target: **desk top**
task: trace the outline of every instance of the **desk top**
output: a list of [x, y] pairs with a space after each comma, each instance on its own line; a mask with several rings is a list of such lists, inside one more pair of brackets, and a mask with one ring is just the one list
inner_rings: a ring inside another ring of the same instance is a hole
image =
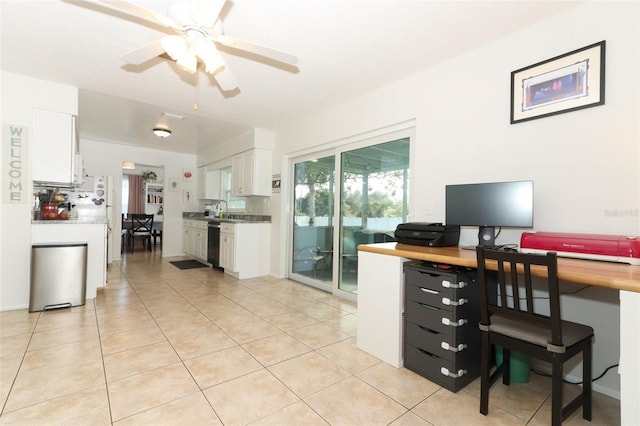
[[[565, 258], [558, 257], [558, 274], [560, 279], [566, 281], [640, 293], [640, 266], [611, 262]], [[462, 249], [458, 247], [426, 247], [395, 243], [386, 243], [363, 245], [358, 246], [359, 251], [375, 253], [407, 258], [468, 267], [477, 268], [476, 251]]]

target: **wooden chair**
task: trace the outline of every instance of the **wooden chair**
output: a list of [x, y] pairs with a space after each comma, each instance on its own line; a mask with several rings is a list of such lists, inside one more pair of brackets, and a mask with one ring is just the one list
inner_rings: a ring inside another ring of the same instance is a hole
[[153, 225], [154, 214], [129, 214], [129, 218], [131, 221], [129, 232], [127, 237], [128, 241], [128, 245], [131, 253], [133, 253], [136, 239], [141, 239], [143, 242], [143, 246], [147, 248], [149, 252], [152, 251], [152, 243], [151, 245]]
[[[543, 255], [501, 251], [477, 247], [478, 279], [481, 300], [480, 325], [482, 337], [480, 413], [488, 415], [489, 389], [501, 373], [504, 385], [510, 385], [510, 356], [512, 351], [552, 363], [552, 425], [557, 426], [582, 405], [583, 418], [591, 421], [592, 340], [594, 336], [593, 327], [561, 320], [556, 253], [551, 252]], [[582, 352], [583, 370], [583, 391], [564, 407], [562, 398], [563, 370], [564, 362]], [[546, 271], [546, 284], [548, 288], [549, 315], [534, 312], [531, 270], [536, 268]], [[491, 345], [500, 345], [503, 349], [503, 363], [491, 374]], [[497, 273], [487, 270], [487, 263], [495, 267], [497, 261]], [[524, 299], [520, 299], [520, 292], [524, 290]]]

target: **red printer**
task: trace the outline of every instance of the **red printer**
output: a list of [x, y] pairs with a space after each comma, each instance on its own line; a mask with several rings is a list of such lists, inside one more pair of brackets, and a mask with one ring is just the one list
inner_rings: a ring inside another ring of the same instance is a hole
[[522, 253], [541, 253], [554, 250], [560, 256], [596, 260], [610, 261], [635, 265], [640, 265], [640, 236], [627, 236], [592, 234], [543, 232], [524, 232], [521, 237], [520, 246]]

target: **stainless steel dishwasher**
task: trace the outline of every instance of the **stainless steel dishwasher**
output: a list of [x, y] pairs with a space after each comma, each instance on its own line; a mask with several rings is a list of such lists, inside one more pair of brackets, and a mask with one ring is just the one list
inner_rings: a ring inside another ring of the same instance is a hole
[[32, 245], [31, 266], [31, 279], [29, 311], [33, 312], [66, 307], [84, 305], [86, 298], [87, 268], [87, 243], [70, 243], [66, 244], [36, 244]]
[[214, 268], [221, 269], [220, 264], [220, 222], [214, 221], [210, 221], [208, 224], [207, 253], [207, 261], [212, 264]]

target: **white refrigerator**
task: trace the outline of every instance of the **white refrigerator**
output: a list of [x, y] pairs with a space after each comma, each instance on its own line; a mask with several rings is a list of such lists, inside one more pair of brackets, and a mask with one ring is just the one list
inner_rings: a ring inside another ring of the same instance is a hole
[[105, 219], [107, 224], [107, 239], [106, 243], [107, 247], [107, 263], [112, 263], [113, 257], [112, 251], [113, 243], [113, 229], [114, 225], [113, 208], [114, 193], [113, 176], [85, 176], [81, 187], [69, 194], [69, 202], [76, 211], [78, 220], [96, 220]]

